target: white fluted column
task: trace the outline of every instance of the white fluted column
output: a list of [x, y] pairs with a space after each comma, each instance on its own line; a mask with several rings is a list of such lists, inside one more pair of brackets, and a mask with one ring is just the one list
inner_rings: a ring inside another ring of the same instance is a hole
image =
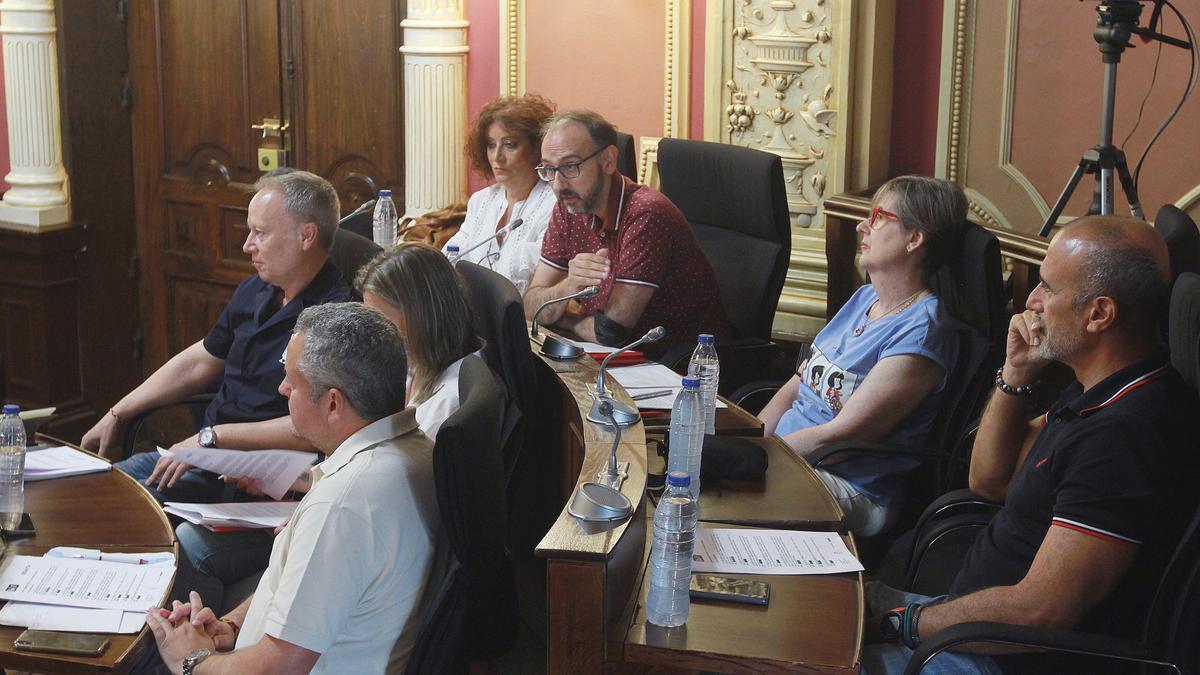
[[408, 18], [403, 21], [404, 41], [401, 51], [404, 55], [405, 170], [405, 215], [414, 216], [464, 200], [466, 196], [466, 163], [463, 151], [466, 131], [466, 91], [467, 27], [462, 0], [409, 0]]
[[0, 5], [0, 33], [3, 43], [4, 77], [11, 172], [4, 178], [11, 187], [0, 202], [0, 220], [38, 226], [62, 223], [69, 221], [69, 208], [64, 184], [66, 177], [62, 159], [60, 113], [54, 0], [4, 0]]

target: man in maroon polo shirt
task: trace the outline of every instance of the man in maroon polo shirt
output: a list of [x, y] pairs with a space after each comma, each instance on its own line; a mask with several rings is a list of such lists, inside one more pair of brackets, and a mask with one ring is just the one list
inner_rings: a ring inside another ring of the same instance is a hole
[[660, 192], [627, 179], [617, 171], [616, 128], [591, 111], [568, 111], [556, 114], [547, 122], [538, 174], [550, 183], [558, 199], [543, 241], [540, 260], [524, 298], [527, 318], [546, 300], [567, 296], [593, 284], [599, 287], [600, 294], [575, 302], [552, 305], [542, 314], [541, 323], [564, 328], [583, 339], [613, 346], [623, 345], [661, 324], [667, 335], [655, 347], [658, 352], [676, 344], [694, 342], [700, 333], [727, 334], [727, 323], [714, 273], [682, 213]]

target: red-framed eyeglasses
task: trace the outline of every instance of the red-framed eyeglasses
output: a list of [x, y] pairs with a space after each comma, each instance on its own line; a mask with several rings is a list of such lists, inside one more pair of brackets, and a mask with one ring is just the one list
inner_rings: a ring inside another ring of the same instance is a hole
[[899, 216], [876, 205], [872, 210], [868, 222], [869, 228], [877, 230], [887, 223], [883, 222], [877, 223], [878, 216], [881, 216], [899, 221]]

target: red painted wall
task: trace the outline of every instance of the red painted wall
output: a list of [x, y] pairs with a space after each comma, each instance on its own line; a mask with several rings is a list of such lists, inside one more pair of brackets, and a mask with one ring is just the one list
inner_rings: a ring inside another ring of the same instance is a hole
[[[468, 32], [467, 95], [468, 109], [468, 125], [485, 103], [499, 95], [499, 7], [496, 0], [467, 0], [466, 9], [467, 18], [470, 24]], [[473, 193], [488, 184], [483, 176], [471, 169], [468, 179], [468, 191]]]
[[916, 174], [932, 175], [935, 166], [939, 87], [941, 24], [943, 0], [905, 0], [897, 3], [893, 71], [893, 103], [889, 175]]

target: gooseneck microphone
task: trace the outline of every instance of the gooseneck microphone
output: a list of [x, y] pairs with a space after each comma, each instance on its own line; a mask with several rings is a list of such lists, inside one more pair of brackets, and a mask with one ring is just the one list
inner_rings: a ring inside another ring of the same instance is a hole
[[[664, 337], [666, 332], [662, 326], [658, 326], [648, 331], [645, 335], [632, 343], [609, 354], [601, 364], [596, 381], [596, 392], [597, 400], [588, 415], [588, 421], [605, 426], [611, 426], [615, 425], [621, 427], [630, 426], [640, 421], [640, 414], [637, 408], [615, 400], [610, 397], [606, 390], [606, 371], [609, 362], [618, 355], [646, 343], [658, 341]], [[608, 412], [606, 407], [602, 410], [602, 403], [610, 403], [613, 411]]]
[[523, 219], [519, 218], [496, 231], [496, 233], [490, 236], [470, 247], [466, 250], [461, 252], [455, 259], [455, 261], [464, 259], [466, 255], [483, 246], [488, 244], [493, 240], [503, 235], [506, 235], [519, 227], [523, 224]]
[[[551, 359], [566, 361], [579, 358], [584, 354], [584, 350], [578, 346], [560, 339], [554, 336], [548, 335], [542, 341], [542, 345], [539, 353]], [[598, 286], [587, 286], [576, 293], [563, 297], [551, 299], [540, 305], [534, 314], [531, 324], [530, 337], [539, 338], [539, 317], [542, 311], [551, 305], [575, 299], [595, 296], [600, 292]]]

